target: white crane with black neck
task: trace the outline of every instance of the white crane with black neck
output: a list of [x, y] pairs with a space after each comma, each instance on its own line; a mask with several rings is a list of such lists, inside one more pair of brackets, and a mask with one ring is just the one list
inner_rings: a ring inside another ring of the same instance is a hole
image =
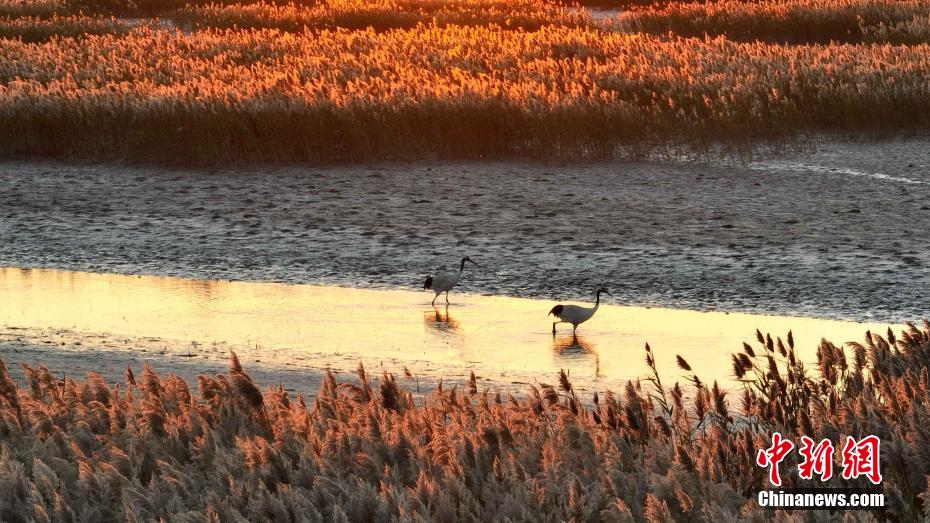
[[579, 324], [583, 323], [591, 318], [599, 308], [600, 295], [603, 294], [611, 295], [605, 288], [599, 288], [596, 292], [596, 304], [592, 307], [584, 307], [577, 305], [565, 305], [559, 304], [555, 306], [550, 310], [549, 315], [553, 315], [560, 320], [553, 323], [552, 328], [553, 336], [556, 332], [556, 325], [559, 323], [571, 323], [573, 327], [573, 335]]
[[435, 307], [435, 301], [441, 293], [446, 293], [446, 303], [449, 304], [448, 292], [458, 283], [462, 276], [464, 271], [465, 263], [469, 262], [477, 267], [480, 266], [469, 257], [467, 256], [462, 258], [459, 271], [453, 271], [433, 276], [428, 276], [424, 283], [424, 290], [433, 290], [435, 294], [431, 304]]

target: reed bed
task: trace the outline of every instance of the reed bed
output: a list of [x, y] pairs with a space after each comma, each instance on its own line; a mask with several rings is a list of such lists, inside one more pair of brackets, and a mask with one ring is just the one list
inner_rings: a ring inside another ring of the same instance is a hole
[[[163, 15], [169, 15], [177, 10], [190, 6], [227, 3], [232, 4], [247, 4], [250, 0], [0, 0], [0, 16], [16, 17], [21, 16], [31, 16], [41, 18], [46, 18], [54, 16], [69, 16], [85, 14], [125, 17], [151, 17]], [[304, 5], [317, 5], [319, 0], [293, 0]]]
[[124, 159], [175, 163], [296, 162], [347, 161], [435, 156], [472, 158], [517, 156], [605, 158], [671, 141], [745, 140], [787, 137], [806, 132], [921, 128], [930, 114], [930, 47], [840, 45], [784, 46], [713, 39], [676, 39], [620, 34], [587, 28], [545, 27], [536, 32], [502, 31], [490, 27], [422, 26], [405, 31], [342, 30], [295, 34], [272, 30], [207, 30], [189, 34], [140, 28], [124, 36], [104, 35], [34, 44], [0, 39], [0, 154]]
[[130, 30], [128, 25], [113, 18], [108, 18], [100, 16], [59, 16], [55, 15], [49, 18], [27, 17], [20, 17], [9, 19], [0, 18], [0, 38], [9, 38], [20, 39], [26, 43], [44, 42], [56, 37], [69, 38], [80, 38], [88, 35], [121, 34]]
[[0, 0], [0, 22], [4, 26], [0, 38], [16, 38], [22, 36], [26, 42], [45, 41], [52, 36], [79, 37], [88, 34], [120, 33], [127, 21], [112, 19], [113, 15], [136, 17], [146, 14], [149, 18], [131, 20], [138, 25], [160, 25], [159, 19], [150, 18], [155, 14], [189, 31], [204, 28], [245, 29], [273, 28], [294, 32], [311, 30], [345, 28], [350, 30], [372, 28], [378, 31], [401, 28], [411, 29], [421, 24], [474, 26], [478, 25], [491, 26], [504, 30], [536, 30], [549, 24], [580, 27], [592, 24], [585, 10], [577, 11], [541, 0], [329, 0], [279, 3], [261, 0], [253, 2], [186, 2], [171, 5], [170, 0], [157, 4], [132, 2], [123, 7], [115, 0]]
[[[0, 155], [122, 160], [179, 164], [344, 162], [420, 158], [644, 158], [675, 151], [750, 150], [757, 143], [792, 143], [814, 133], [864, 134], [925, 130], [930, 114], [930, 60], [925, 35], [930, 33], [930, 1], [838, 0], [820, 4], [806, 0], [673, 4], [625, 14], [623, 24], [593, 22], [586, 14], [540, 0], [326, 0], [281, 4], [270, 2], [171, 4], [178, 0], [148, 0], [130, 5], [141, 12], [162, 12], [190, 31], [159, 28], [161, 23], [115, 20], [98, 14], [119, 11], [122, 0], [0, 0]], [[861, 40], [909, 45], [839, 43], [793, 46], [732, 39], [807, 39], [800, 33], [809, 29], [824, 37], [846, 31], [853, 16]], [[670, 29], [688, 35], [719, 30], [728, 36], [694, 37], [621, 33], [622, 24], [660, 33]], [[766, 33], [766, 27], [777, 27], [782, 36]]]
[[504, 29], [517, 29], [536, 30], [547, 25], [585, 26], [589, 21], [585, 11], [575, 11], [539, 0], [379, 0], [375, 1], [355, 0], [330, 0], [313, 5], [281, 4], [265, 2], [242, 4], [212, 4], [186, 7], [177, 11], [171, 18], [179, 25], [189, 27], [238, 28], [274, 28], [301, 33], [304, 29], [364, 29], [370, 27], [380, 31], [397, 28], [412, 28], [422, 24], [474, 26], [479, 25], [494, 25]]
[[930, 42], [930, 16], [916, 16], [909, 20], [887, 23], [880, 23], [876, 25], [862, 27], [864, 39], [869, 42], [883, 42], [895, 44], [913, 45]]
[[46, 18], [54, 16], [70, 15], [72, 10], [66, 0], [0, 0], [0, 17], [14, 19], [20, 17]]
[[[879, 513], [848, 512], [843, 520], [915, 520], [928, 511], [930, 466], [930, 399], [927, 367], [930, 363], [930, 324], [920, 328], [910, 326], [899, 338], [866, 333], [865, 342], [841, 347], [822, 341], [815, 372], [798, 360], [790, 333], [785, 340], [758, 333], [758, 342], [733, 355], [735, 373], [743, 379], [742, 391], [726, 391], [691, 374], [687, 361], [679, 358], [685, 385], [664, 386], [655, 371], [652, 351], [646, 346], [650, 377], [627, 383], [622, 392], [582, 398], [563, 371], [555, 386], [531, 387], [525, 400], [479, 390], [474, 376], [461, 388], [440, 386], [419, 404], [396, 377], [385, 372], [376, 381], [359, 365], [357, 383], [338, 383], [329, 373], [311, 403], [276, 386], [261, 392], [232, 353], [228, 374], [198, 377], [197, 392], [177, 376], [162, 377], [146, 364], [138, 378], [127, 368], [124, 383], [109, 384], [93, 373], [82, 380], [55, 377], [48, 369], [24, 366], [25, 383], [15, 384], [0, 361], [0, 517], [5, 521], [258, 521], [668, 521], [674, 520], [755, 521], [808, 519], [801, 513], [766, 512], [755, 503], [753, 492], [766, 484], [767, 472], [753, 464], [757, 449], [766, 448], [773, 430], [796, 442], [803, 434], [832, 439], [880, 435], [886, 508]], [[804, 485], [791, 458], [781, 465], [786, 487]], [[864, 478], [845, 480], [838, 473], [825, 484], [834, 487], [863, 487]]]
[[31, 16], [74, 15], [82, 13], [102, 14], [118, 16], [175, 16], [192, 24], [199, 22], [215, 27], [227, 27], [228, 21], [248, 22], [253, 25], [238, 24], [238, 27], [269, 27], [261, 24], [260, 15], [266, 15], [280, 21], [297, 19], [306, 21], [307, 27], [413, 27], [419, 22], [430, 23], [434, 18], [439, 22], [467, 25], [494, 24], [504, 27], [530, 27], [548, 24], [569, 23], [575, 25], [587, 23], [586, 11], [543, 0], [516, 0], [512, 2], [500, 0], [217, 0], [0, 0], [0, 15], [13, 16]]
[[682, 36], [724, 35], [731, 40], [805, 43], [850, 42], [924, 43], [930, 21], [930, 0], [762, 0], [749, 2], [736, 0], [716, 0], [705, 2], [671, 2], [625, 12], [620, 16], [621, 25], [629, 30], [653, 33], [672, 33]]

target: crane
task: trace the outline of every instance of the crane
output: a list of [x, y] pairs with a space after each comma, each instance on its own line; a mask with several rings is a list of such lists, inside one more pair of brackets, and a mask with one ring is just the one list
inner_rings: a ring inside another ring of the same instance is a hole
[[611, 295], [605, 288], [599, 288], [596, 292], [596, 304], [592, 307], [584, 307], [577, 305], [565, 305], [559, 304], [555, 306], [550, 310], [549, 314], [556, 317], [560, 320], [553, 323], [552, 330], [554, 336], [556, 332], [556, 325], [559, 323], [571, 323], [573, 326], [573, 335], [578, 325], [590, 319], [599, 308], [600, 295], [603, 294]]
[[448, 292], [458, 283], [462, 276], [464, 271], [465, 263], [469, 262], [477, 267], [480, 266], [469, 257], [467, 256], [462, 258], [459, 271], [454, 271], [427, 277], [424, 283], [424, 290], [433, 290], [435, 294], [431, 304], [435, 307], [435, 300], [442, 293], [446, 293], [446, 303], [449, 304]]

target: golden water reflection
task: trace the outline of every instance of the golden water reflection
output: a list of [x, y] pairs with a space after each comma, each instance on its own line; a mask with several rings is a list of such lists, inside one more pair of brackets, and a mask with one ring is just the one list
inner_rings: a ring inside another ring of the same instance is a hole
[[449, 306], [446, 306], [441, 309], [437, 307], [431, 310], [424, 312], [424, 323], [427, 328], [441, 334], [452, 334], [459, 330], [459, 323], [449, 314]]
[[582, 335], [576, 334], [572, 334], [554, 335], [552, 344], [553, 352], [557, 360], [565, 361], [565, 366], [570, 368], [579, 365], [584, 365], [592, 361], [594, 365], [594, 376], [600, 378], [600, 361], [599, 356], [593, 344]]
[[[551, 382], [560, 368], [570, 369], [576, 388], [618, 388], [623, 380], [646, 375], [643, 346], [648, 341], [653, 348], [660, 373], [672, 382], [682, 374], [675, 365], [675, 354], [682, 355], [702, 379], [731, 381], [730, 356], [744, 341], [753, 342], [756, 329], [782, 336], [792, 329], [800, 357], [812, 362], [820, 338], [841, 342], [861, 339], [867, 329], [883, 332], [888, 326], [801, 318], [603, 305], [593, 319], [579, 327], [577, 337], [562, 333], [553, 338], [546, 314], [553, 304], [549, 301], [455, 294], [451, 307], [429, 307], [432, 294], [399, 290], [371, 290], [302, 285], [209, 281], [0, 268], [0, 326], [35, 328], [67, 328], [89, 333], [107, 333], [131, 339], [154, 337], [176, 341], [164, 349], [179, 356], [223, 342], [225, 346], [250, 348], [261, 365], [353, 369], [357, 361], [398, 371], [405, 365], [415, 374], [449, 378], [466, 377], [472, 369], [480, 377], [497, 383]], [[80, 347], [66, 346], [60, 350], [93, 351], [93, 343], [83, 343]]]

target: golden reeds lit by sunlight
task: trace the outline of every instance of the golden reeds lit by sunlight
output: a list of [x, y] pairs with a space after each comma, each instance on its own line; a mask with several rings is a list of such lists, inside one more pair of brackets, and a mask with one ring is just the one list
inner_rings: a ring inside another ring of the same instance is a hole
[[[40, 44], [0, 38], [0, 99], [5, 115], [0, 121], [0, 153], [10, 155], [106, 156], [173, 163], [320, 161], [415, 157], [425, 154], [455, 157], [546, 155], [601, 158], [643, 154], [663, 143], [785, 139], [817, 131], [874, 131], [918, 127], [930, 114], [925, 78], [930, 77], [930, 53], [924, 44], [911, 46], [830, 44], [789, 46], [713, 38], [689, 38], [627, 34], [602, 24], [556, 20], [529, 30], [503, 30], [499, 25], [435, 24], [429, 7], [424, 7], [431, 22], [384, 32], [371, 28], [310, 29], [312, 21], [295, 19], [284, 29], [207, 29], [189, 33], [145, 25], [126, 30], [120, 23], [88, 18], [91, 26], [118, 24], [120, 33], [54, 39]], [[62, 24], [52, 20], [37, 25], [36, 40]], [[240, 10], [318, 9], [250, 4]], [[240, 7], [217, 5], [198, 9], [232, 10]], [[868, 34], [892, 30], [875, 26]]]
[[[926, 187], [930, 182], [930, 0], [0, 0], [0, 431], [0, 523], [129, 522], [673, 522], [930, 521], [930, 319], [917, 323], [930, 282]], [[825, 501], [787, 505], [763, 502], [765, 493]], [[877, 499], [869, 508], [829, 500]]]
[[536, 30], [547, 25], [583, 26], [590, 22], [584, 11], [572, 11], [556, 4], [535, 0], [504, 1], [500, 0], [382, 0], [378, 1], [332, 0], [327, 2], [303, 4], [264, 2], [240, 4], [199, 4], [189, 5], [171, 15], [171, 19], [180, 26], [203, 28], [272, 28], [298, 32], [308, 29], [374, 29], [380, 31], [395, 29], [411, 29], [420, 24], [447, 26], [493, 25], [506, 30]]
[[[359, 364], [355, 383], [340, 383], [329, 373], [312, 403], [272, 386], [262, 392], [232, 352], [227, 375], [199, 376], [196, 393], [177, 376], [161, 376], [146, 363], [139, 378], [128, 368], [123, 383], [107, 383], [93, 372], [85, 380], [55, 377], [54, 369], [25, 367], [25, 385], [16, 385], [0, 360], [0, 485], [8, 494], [0, 498], [0, 516], [6, 521], [66, 519], [81, 514], [96, 520], [172, 519], [196, 510], [208, 520], [269, 519], [280, 521], [387, 521], [403, 515], [434, 520], [509, 518], [520, 520], [528, 514], [547, 514], [555, 520], [584, 519], [614, 521], [688, 519], [790, 520], [786, 512], [766, 512], [746, 496], [764, 485], [765, 475], [752, 458], [772, 430], [792, 438], [815, 433], [834, 438], [864, 430], [882, 434], [885, 488], [893, 493], [883, 513], [895, 519], [915, 519], [929, 491], [930, 462], [925, 459], [930, 353], [930, 325], [882, 337], [873, 333], [847, 350], [823, 341], [816, 370], [809, 370], [794, 354], [794, 342], [761, 334], [734, 357], [745, 376], [745, 388], [729, 392], [690, 373], [688, 362], [678, 357], [684, 379], [675, 381], [672, 375], [627, 382], [620, 393], [609, 391], [583, 398], [565, 371], [556, 376], [558, 385], [530, 386], [526, 400], [479, 388], [472, 375], [468, 388], [436, 388], [420, 406], [391, 373], [371, 378]], [[827, 483], [834, 487], [863, 486], [838, 474]], [[786, 486], [800, 485], [796, 469], [788, 467]], [[658, 352], [646, 349], [647, 362]]]
[[925, 0], [761, 0], [749, 2], [736, 0], [717, 0], [706, 2], [662, 2], [648, 8], [636, 9], [622, 13], [619, 17], [619, 23], [629, 30], [662, 34], [670, 32], [682, 36], [724, 35], [732, 40], [788, 42], [797, 43], [832, 42], [926, 43], [930, 28], [930, 3]]

